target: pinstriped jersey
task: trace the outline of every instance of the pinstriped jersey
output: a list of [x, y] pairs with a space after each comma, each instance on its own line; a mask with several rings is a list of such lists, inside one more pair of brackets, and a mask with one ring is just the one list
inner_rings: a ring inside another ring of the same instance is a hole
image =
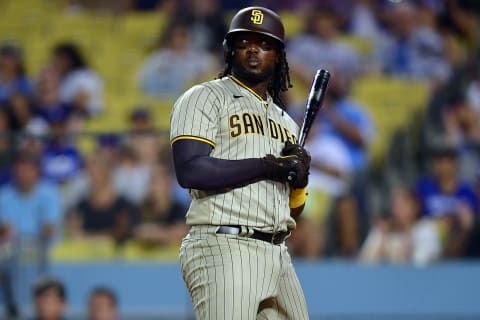
[[[231, 76], [196, 85], [184, 93], [175, 103], [170, 119], [171, 125], [170, 138], [172, 144], [181, 139], [194, 139], [210, 144], [213, 148], [209, 156], [222, 159], [237, 160], [252, 158], [261, 158], [268, 154], [279, 155], [287, 140], [296, 143], [299, 129], [294, 120], [268, 97], [266, 101], [236, 78]], [[295, 229], [295, 222], [290, 216], [288, 184], [267, 180], [263, 180], [241, 187], [219, 191], [190, 190], [192, 201], [187, 214], [187, 225], [242, 225], [268, 232]]]

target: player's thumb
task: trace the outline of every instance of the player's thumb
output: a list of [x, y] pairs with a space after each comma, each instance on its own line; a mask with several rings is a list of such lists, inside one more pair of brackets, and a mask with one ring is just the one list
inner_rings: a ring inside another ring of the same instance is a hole
[[294, 145], [289, 141], [291, 140], [287, 140], [285, 143], [285, 145], [281, 152], [281, 155], [284, 156], [289, 155], [290, 150], [292, 145]]

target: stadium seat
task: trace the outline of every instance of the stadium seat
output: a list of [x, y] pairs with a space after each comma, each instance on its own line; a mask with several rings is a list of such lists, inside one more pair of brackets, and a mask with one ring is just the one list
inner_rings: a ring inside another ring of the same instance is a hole
[[162, 247], [158, 246], [144, 246], [137, 242], [132, 240], [127, 242], [122, 250], [122, 257], [128, 260], [148, 260], [152, 259], [157, 260], [178, 260], [179, 245], [174, 245]]
[[289, 39], [299, 34], [302, 30], [303, 22], [301, 17], [298, 13], [291, 11], [283, 11], [279, 13], [281, 17], [284, 24], [285, 28], [287, 31], [286, 35]]
[[165, 27], [167, 20], [161, 13], [155, 12], [150, 13], [129, 13], [120, 21], [119, 30], [124, 36], [129, 36], [133, 41], [134, 39], [136, 45], [145, 48], [152, 48], [157, 46], [159, 38], [161, 35], [161, 31]]
[[116, 254], [116, 251], [114, 242], [107, 239], [97, 239], [93, 240], [81, 239], [76, 240], [64, 240], [54, 246], [51, 252], [51, 256], [54, 261], [71, 261], [94, 260], [110, 260], [114, 258]]
[[366, 77], [358, 79], [355, 83], [352, 94], [353, 98], [364, 106], [369, 110], [375, 124], [377, 133], [377, 139], [371, 147], [371, 152], [372, 160], [377, 161], [381, 161], [390, 139], [397, 130], [408, 123], [416, 113], [424, 107], [428, 97], [428, 86], [424, 83], [418, 81], [397, 79], [388, 77]]
[[366, 39], [364, 39], [357, 37], [344, 34], [339, 39], [340, 41], [348, 44], [356, 50], [358, 54], [362, 57], [366, 57], [370, 56], [372, 49], [372, 43]]

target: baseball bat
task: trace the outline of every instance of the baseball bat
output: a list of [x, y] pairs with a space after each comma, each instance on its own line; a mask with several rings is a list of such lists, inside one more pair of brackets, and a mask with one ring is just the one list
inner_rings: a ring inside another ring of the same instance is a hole
[[[314, 121], [318, 111], [321, 107], [327, 88], [330, 77], [330, 73], [324, 69], [317, 70], [312, 83], [306, 105], [306, 108], [298, 142], [299, 145], [304, 146], [306, 139]], [[296, 178], [296, 172], [291, 171], [288, 176], [288, 180], [293, 182]]]

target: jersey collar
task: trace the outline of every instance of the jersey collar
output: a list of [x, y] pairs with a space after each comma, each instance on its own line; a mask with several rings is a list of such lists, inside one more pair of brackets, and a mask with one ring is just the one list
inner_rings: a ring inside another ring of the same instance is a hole
[[233, 75], [230, 75], [230, 78], [236, 83], [251, 93], [262, 102], [266, 106], [270, 105], [269, 104], [270, 97], [271, 96], [267, 95], [267, 100], [264, 99], [252, 89], [245, 84]]

